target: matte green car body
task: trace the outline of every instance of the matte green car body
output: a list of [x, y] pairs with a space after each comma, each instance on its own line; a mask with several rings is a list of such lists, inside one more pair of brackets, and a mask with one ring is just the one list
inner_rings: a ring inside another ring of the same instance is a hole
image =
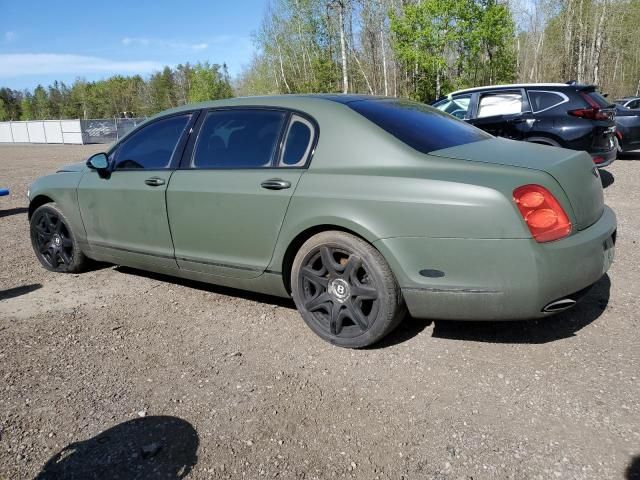
[[[492, 138], [427, 154], [419, 153], [341, 102], [310, 96], [284, 96], [232, 99], [182, 107], [159, 115], [203, 109], [238, 107], [274, 107], [304, 112], [317, 121], [320, 135], [308, 168], [215, 170], [115, 171], [106, 179], [82, 163], [63, 168], [61, 172], [38, 179], [30, 188], [31, 212], [44, 202], [55, 201], [67, 216], [85, 254], [90, 258], [217, 284], [280, 296], [290, 296], [290, 265], [299, 246], [314, 233], [325, 230], [343, 230], [359, 236], [379, 250], [392, 269], [412, 316], [421, 318], [490, 320], [531, 318], [547, 315], [542, 309], [551, 302], [595, 284], [610, 265], [610, 253], [603, 248], [616, 232], [615, 214], [604, 205], [602, 186], [588, 153]], [[536, 243], [512, 199], [515, 187], [535, 183], [548, 189], [560, 203], [572, 222], [572, 233], [561, 241]], [[291, 182], [291, 189], [275, 191], [261, 189], [260, 183], [273, 176]], [[163, 188], [146, 187], [143, 181], [152, 174], [166, 181]]]

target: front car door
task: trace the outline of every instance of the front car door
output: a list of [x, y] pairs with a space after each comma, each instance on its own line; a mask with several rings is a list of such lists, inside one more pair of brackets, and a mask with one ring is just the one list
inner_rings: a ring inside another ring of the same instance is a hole
[[436, 108], [460, 119], [464, 120], [469, 118], [470, 109], [470, 105], [472, 94], [461, 94], [459, 95], [455, 95], [439, 101], [432, 105]]
[[167, 207], [178, 265], [183, 269], [227, 277], [252, 278], [261, 275], [269, 264], [291, 197], [309, 161], [317, 132], [317, 126], [311, 119], [282, 110], [259, 108], [236, 107], [212, 110], [203, 115], [197, 134], [191, 140], [180, 169], [174, 173], [167, 191]]
[[531, 116], [528, 106], [528, 102], [521, 88], [512, 90], [499, 90], [479, 93], [476, 97], [477, 104], [473, 117], [468, 120], [473, 125], [493, 135], [513, 139], [524, 139], [527, 128], [527, 121]]
[[151, 121], [127, 137], [109, 153], [110, 165], [109, 174], [101, 175], [96, 171], [87, 172], [81, 180], [78, 189], [78, 197], [82, 217], [91, 249], [98, 258], [126, 264], [152, 265], [173, 268], [177, 268], [167, 216], [165, 193], [173, 170], [181, 155], [194, 115], [193, 113], [184, 113]]

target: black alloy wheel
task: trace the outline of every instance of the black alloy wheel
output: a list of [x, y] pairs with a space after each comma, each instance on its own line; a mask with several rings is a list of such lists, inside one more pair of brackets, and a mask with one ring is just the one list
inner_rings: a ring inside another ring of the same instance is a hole
[[39, 261], [46, 269], [57, 272], [79, 272], [85, 264], [87, 259], [79, 248], [71, 229], [63, 214], [54, 202], [40, 206], [33, 214], [30, 221], [30, 226], [32, 245]]
[[301, 248], [296, 257], [292, 270], [292, 288], [294, 300], [305, 321], [314, 332], [329, 342], [345, 347], [358, 348], [374, 343], [390, 332], [399, 323], [405, 312], [401, 293], [387, 264], [378, 251], [362, 239], [343, 232], [324, 232], [309, 239]]

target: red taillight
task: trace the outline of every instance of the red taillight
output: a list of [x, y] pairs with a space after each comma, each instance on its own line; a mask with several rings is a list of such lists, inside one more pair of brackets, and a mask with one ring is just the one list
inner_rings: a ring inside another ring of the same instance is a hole
[[600, 164], [605, 162], [605, 158], [601, 156], [596, 156], [592, 158], [592, 159], [595, 165]]
[[535, 240], [541, 243], [560, 239], [569, 235], [571, 231], [572, 226], [566, 213], [554, 196], [546, 189], [539, 185], [530, 184], [522, 186], [514, 190], [513, 197], [516, 204]]
[[577, 117], [584, 118], [592, 120], [610, 120], [609, 116], [601, 111], [601, 107], [587, 94], [580, 92], [581, 95], [586, 102], [589, 106], [589, 108], [585, 108], [572, 110], [568, 111], [569, 114]]

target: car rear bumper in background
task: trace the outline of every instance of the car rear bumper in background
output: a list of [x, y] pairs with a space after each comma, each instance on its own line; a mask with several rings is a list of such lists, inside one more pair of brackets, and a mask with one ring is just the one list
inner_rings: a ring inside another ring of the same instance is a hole
[[598, 168], [602, 168], [610, 165], [616, 160], [617, 156], [617, 146], [613, 146], [615, 147], [605, 152], [595, 153], [590, 154], [592, 158], [594, 163]]
[[612, 244], [615, 239], [616, 217], [612, 210], [605, 206], [604, 213], [595, 224], [565, 239], [540, 245], [532, 239], [449, 239], [406, 237], [379, 240], [374, 244], [387, 259], [398, 281], [411, 315], [418, 318], [468, 320], [509, 320], [533, 318], [550, 315], [542, 310], [552, 302], [567, 297], [580, 295], [585, 289], [599, 280], [607, 271], [613, 256]]

